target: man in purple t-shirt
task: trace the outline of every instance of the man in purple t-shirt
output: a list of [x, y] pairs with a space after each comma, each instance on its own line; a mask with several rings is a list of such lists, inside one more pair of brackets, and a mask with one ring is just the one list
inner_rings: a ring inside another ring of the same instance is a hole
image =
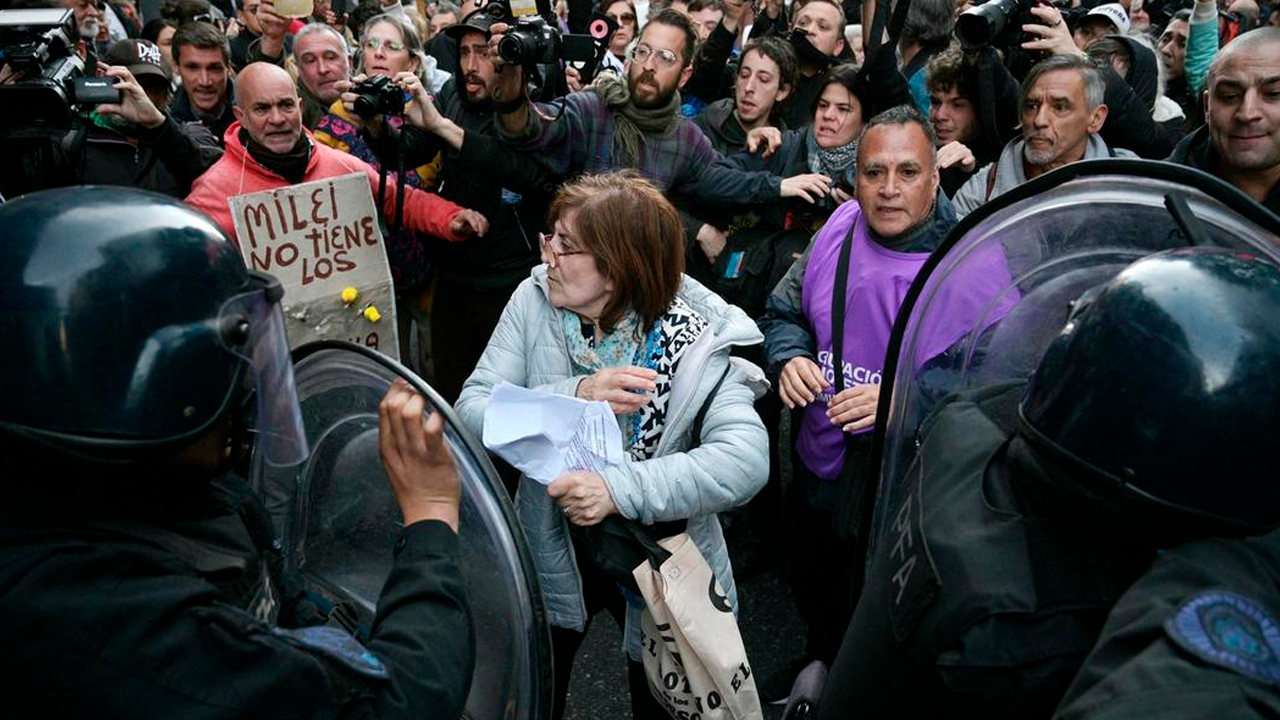
[[[831, 662], [852, 612], [852, 555], [859, 513], [843, 499], [861, 497], [862, 487], [875, 474], [868, 466], [870, 441], [889, 336], [900, 305], [921, 266], [956, 223], [955, 212], [940, 188], [933, 129], [916, 109], [902, 105], [877, 115], [866, 125], [858, 144], [855, 199], [837, 210], [770, 296], [761, 322], [771, 377], [776, 377], [781, 400], [793, 413], [795, 491], [787, 499], [789, 522], [795, 533], [792, 546], [792, 585], [801, 614], [809, 624], [805, 656], [790, 664], [783, 675], [761, 683], [762, 697], [775, 701], [786, 696], [790, 678], [811, 661]], [[979, 276], [959, 290], [946, 319], [929, 329], [927, 352], [940, 353], [961, 336], [968, 324], [1009, 279], [1003, 266], [989, 277]], [[832, 310], [838, 265], [846, 241], [849, 245], [840, 363], [835, 361]]]

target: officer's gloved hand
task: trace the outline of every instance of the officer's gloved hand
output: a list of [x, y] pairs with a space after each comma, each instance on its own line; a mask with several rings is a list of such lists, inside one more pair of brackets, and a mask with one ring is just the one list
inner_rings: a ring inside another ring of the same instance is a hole
[[816, 717], [818, 705], [827, 678], [828, 670], [826, 664], [818, 660], [814, 660], [799, 673], [789, 695], [783, 714], [783, 720], [809, 720]]

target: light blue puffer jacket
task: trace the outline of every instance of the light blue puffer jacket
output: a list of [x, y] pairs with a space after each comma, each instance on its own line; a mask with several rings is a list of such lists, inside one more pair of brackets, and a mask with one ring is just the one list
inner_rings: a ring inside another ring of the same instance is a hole
[[[760, 343], [763, 338], [754, 323], [739, 309], [729, 304], [687, 276], [679, 294], [710, 325], [684, 353], [673, 378], [665, 427], [655, 457], [643, 462], [628, 462], [605, 471], [604, 478], [620, 514], [646, 524], [687, 518], [689, 533], [737, 610], [736, 589], [723, 536], [716, 513], [743, 504], [764, 486], [768, 473], [768, 437], [751, 403], [768, 388], [761, 369], [737, 357], [705, 415], [700, 445], [691, 438], [693, 419], [730, 362], [730, 347]], [[532, 389], [573, 396], [582, 376], [572, 376], [569, 352], [556, 312], [548, 300], [545, 265], [539, 265], [515, 291], [475, 371], [467, 381], [455, 408], [466, 427], [482, 436], [483, 418], [493, 387], [504, 381]], [[541, 484], [523, 477], [516, 496], [516, 511], [529, 542], [550, 621], [554, 626], [582, 630], [587, 619], [579, 576], [565, 518]], [[630, 609], [624, 645], [633, 658], [638, 658], [638, 610]]]

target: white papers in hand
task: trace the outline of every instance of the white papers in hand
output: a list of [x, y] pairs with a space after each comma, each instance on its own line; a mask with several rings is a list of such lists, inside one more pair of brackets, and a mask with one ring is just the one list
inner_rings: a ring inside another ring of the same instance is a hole
[[589, 402], [570, 397], [528, 389], [504, 382], [494, 388], [484, 418], [483, 441], [485, 446], [534, 480], [547, 484], [566, 472], [575, 470], [602, 471], [606, 466], [622, 463], [622, 439], [620, 429], [608, 402]]

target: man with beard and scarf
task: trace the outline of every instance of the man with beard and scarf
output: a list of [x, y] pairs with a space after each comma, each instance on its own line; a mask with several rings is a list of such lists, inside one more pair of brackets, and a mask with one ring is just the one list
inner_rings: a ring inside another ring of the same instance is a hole
[[[605, 73], [588, 90], [570, 94], [561, 103], [543, 108], [546, 117], [528, 100], [520, 72], [503, 64], [493, 96], [500, 137], [511, 147], [534, 156], [559, 177], [633, 167], [663, 191], [705, 202], [740, 204], [763, 202], [783, 197], [801, 197], [812, 203], [829, 193], [830, 178], [810, 173], [782, 179], [765, 172], [748, 173], [721, 163], [719, 155], [698, 127], [680, 114], [679, 88], [689, 79], [697, 32], [688, 17], [668, 8], [647, 24], [627, 63], [625, 82]], [[490, 47], [494, 49], [507, 25], [494, 24]]]
[[[913, 105], [902, 105], [877, 114], [864, 127], [857, 142], [855, 199], [838, 207], [771, 294], [759, 324], [764, 335], [769, 377], [775, 380], [782, 403], [799, 413], [793, 425], [793, 490], [786, 499], [787, 527], [792, 536], [789, 573], [791, 588], [807, 630], [804, 653], [759, 684], [762, 701], [776, 703], [786, 700], [801, 670], [815, 662], [830, 665], [836, 656], [862, 580], [852, 574], [854, 548], [858, 546], [858, 511], [842, 498], [860, 498], [865, 484], [877, 476], [869, 465], [871, 438], [890, 331], [899, 307], [917, 272], [956, 224], [954, 209], [939, 188], [936, 144], [928, 121]], [[990, 273], [976, 274], [947, 304], [955, 320], [978, 317], [1009, 279], [1007, 271], [992, 265]], [[833, 304], [843, 282], [844, 305]], [[957, 338], [946, 338], [943, 349]]]
[[105, 74], [115, 79], [122, 98], [120, 104], [100, 104], [90, 113], [80, 155], [66, 158], [66, 166], [76, 177], [68, 179], [75, 184], [123, 185], [142, 188], [182, 198], [190, 191], [192, 183], [221, 157], [222, 151], [216, 139], [208, 129], [196, 122], [181, 123], [166, 114], [171, 94], [170, 77], [159, 48], [146, 40], [125, 40], [113, 44], [103, 58], [110, 65]]
[[[236, 120], [226, 133], [226, 151], [221, 159], [196, 181], [186, 202], [209, 215], [234, 243], [238, 241], [229, 201], [230, 197], [360, 172], [365, 174], [376, 197], [380, 178], [371, 166], [354, 156], [315, 142], [310, 132], [302, 128], [300, 102], [292, 78], [283, 69], [267, 63], [252, 63], [241, 73], [237, 87]], [[482, 215], [407, 185], [403, 208], [403, 227], [458, 242], [487, 231], [487, 221]], [[396, 184], [388, 184], [381, 208], [389, 217], [396, 213], [398, 190]]]
[[1101, 71], [1080, 55], [1055, 55], [1035, 65], [1023, 81], [1019, 105], [1022, 123], [1022, 136], [1007, 143], [997, 161], [983, 167], [959, 189], [953, 199], [958, 217], [963, 217], [991, 199], [1045, 173], [1064, 165], [1082, 160], [1112, 157], [1136, 157], [1131, 151], [1110, 148], [1098, 133], [1106, 119], [1108, 108], [1104, 102], [1105, 84]]
[[491, 14], [479, 12], [443, 31], [456, 43], [458, 64], [454, 75], [434, 98], [425, 92], [421, 82], [402, 73], [405, 88], [417, 101], [410, 105], [400, 137], [407, 165], [428, 161], [440, 154], [439, 196], [465, 207], [474, 208], [490, 220], [489, 230], [484, 238], [455, 243], [427, 237], [427, 252], [433, 261], [435, 287], [430, 326], [434, 367], [433, 386], [448, 402], [454, 402], [485, 349], [511, 294], [539, 261], [539, 235], [550, 201], [551, 175], [542, 165], [521, 153], [514, 153], [498, 140], [491, 97], [496, 80], [496, 68], [489, 49]]

